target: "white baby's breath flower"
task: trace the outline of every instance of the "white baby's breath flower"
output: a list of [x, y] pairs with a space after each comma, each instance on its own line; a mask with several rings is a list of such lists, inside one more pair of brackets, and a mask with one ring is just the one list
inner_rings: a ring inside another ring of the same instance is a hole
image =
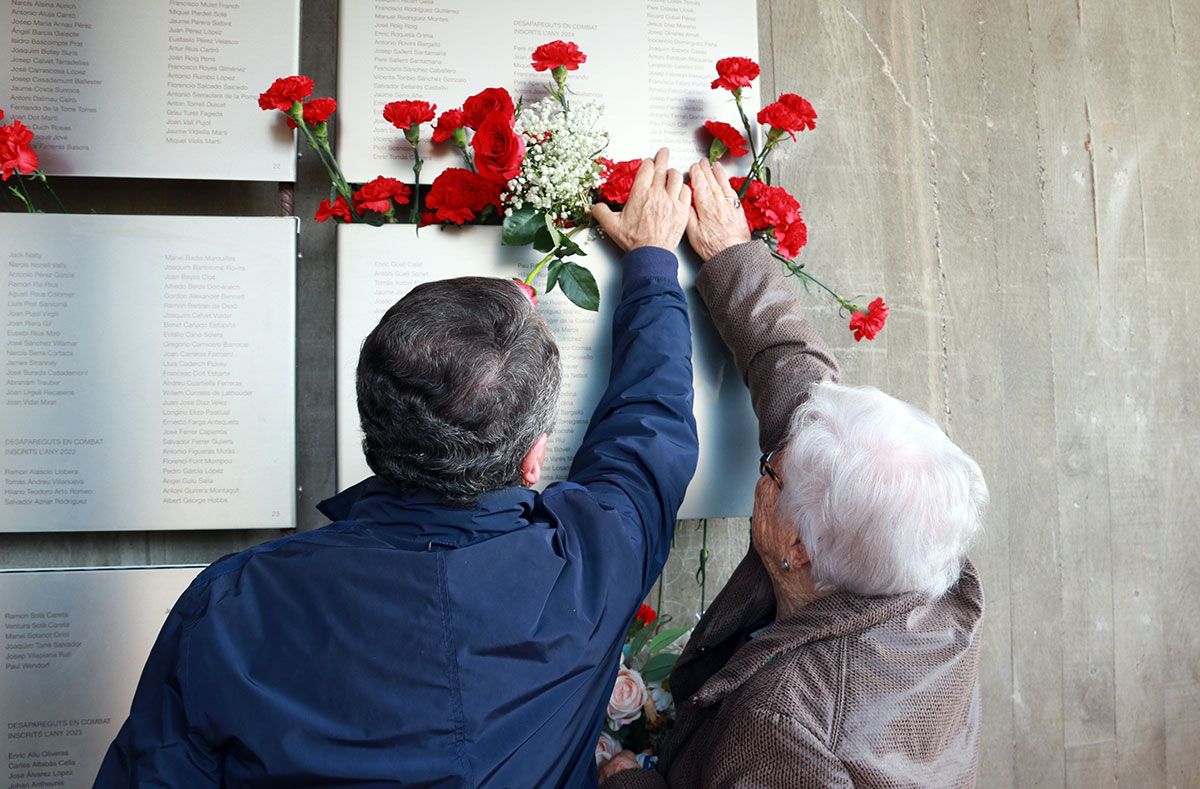
[[556, 98], [548, 97], [522, 109], [515, 122], [515, 129], [526, 141], [526, 153], [520, 174], [508, 183], [505, 201], [509, 209], [518, 209], [528, 205], [562, 221], [578, 221], [590, 210], [592, 192], [600, 183], [600, 173], [595, 161], [608, 144], [608, 132], [597, 128], [603, 108], [598, 103], [585, 101], [572, 104], [569, 112], [564, 112]]

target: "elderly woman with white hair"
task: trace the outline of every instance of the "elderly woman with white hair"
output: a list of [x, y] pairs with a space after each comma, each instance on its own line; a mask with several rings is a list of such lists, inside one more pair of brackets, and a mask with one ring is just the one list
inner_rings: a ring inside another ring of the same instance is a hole
[[980, 704], [977, 675], [983, 600], [979, 579], [965, 554], [981, 523], [988, 492], [980, 469], [926, 414], [873, 388], [840, 386], [835, 358], [803, 316], [786, 276], [761, 242], [751, 242], [725, 174], [702, 163], [691, 170], [695, 207], [688, 238], [705, 263], [696, 284], [751, 390], [765, 453], [755, 494], [750, 551], [701, 620], [669, 680], [679, 713], [655, 769], [637, 769], [633, 755], [625, 751], [601, 767], [603, 787], [953, 787], [974, 785], [977, 766]]

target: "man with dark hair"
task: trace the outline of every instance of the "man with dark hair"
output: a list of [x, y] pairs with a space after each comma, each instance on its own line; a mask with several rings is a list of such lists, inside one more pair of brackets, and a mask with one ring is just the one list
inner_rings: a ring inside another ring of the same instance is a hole
[[375, 476], [321, 505], [334, 524], [246, 550], [207, 567], [175, 605], [146, 664], [130, 714], [101, 766], [96, 786], [596, 786], [594, 751], [629, 621], [666, 561], [678, 508], [696, 466], [688, 312], [673, 252], [686, 226], [691, 194], [663, 152], [642, 165], [625, 211], [596, 210], [597, 221], [624, 250], [623, 291], [614, 321], [611, 377], [566, 481], [535, 493], [557, 404], [560, 375], [557, 348], [545, 323], [520, 288], [510, 281], [470, 278], [421, 285], [390, 309], [362, 346], [357, 383], [365, 453]]

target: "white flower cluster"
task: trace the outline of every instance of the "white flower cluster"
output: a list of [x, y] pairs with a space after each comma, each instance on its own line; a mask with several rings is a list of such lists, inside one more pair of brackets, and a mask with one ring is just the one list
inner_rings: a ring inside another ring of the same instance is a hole
[[597, 128], [603, 109], [602, 105], [592, 102], [571, 103], [570, 112], [564, 112], [556, 98], [548, 97], [522, 109], [515, 121], [515, 131], [525, 138], [527, 149], [520, 174], [508, 183], [506, 198], [506, 214], [528, 205], [545, 212], [557, 219], [575, 221], [581, 219], [590, 209], [592, 192], [601, 181], [599, 168], [594, 161], [608, 145], [608, 132]]

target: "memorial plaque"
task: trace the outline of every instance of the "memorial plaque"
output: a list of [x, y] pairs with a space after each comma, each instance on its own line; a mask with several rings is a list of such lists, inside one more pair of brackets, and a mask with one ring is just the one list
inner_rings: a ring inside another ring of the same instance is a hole
[[211, 218], [0, 214], [0, 273], [6, 293], [0, 304], [0, 367], [4, 375], [4, 407], [0, 414], [0, 441], [3, 445], [3, 514], [0, 531], [245, 528], [288, 528], [295, 523], [294, 318], [296, 220], [289, 218]]
[[[545, 96], [550, 75], [532, 71], [530, 54], [540, 44], [557, 39], [576, 41], [589, 60], [568, 78], [575, 97], [598, 100], [606, 107], [602, 123], [612, 136], [606, 156], [618, 160], [648, 156], [663, 145], [670, 147], [677, 163], [690, 163], [706, 153], [709, 139], [700, 128], [707, 119], [723, 120], [739, 127], [736, 108], [728, 91], [710, 89], [718, 58], [730, 56], [757, 57], [757, 4], [751, 0], [661, 0], [603, 5], [540, 0], [509, 4], [442, 0], [356, 0], [339, 4], [339, 160], [351, 181], [363, 182], [381, 174], [412, 181], [411, 152], [401, 133], [381, 117], [384, 103], [405, 98], [435, 102], [440, 111], [461, 106], [465, 98], [487, 87], [504, 87], [529, 102]], [[425, 183], [447, 167], [461, 166], [461, 155], [450, 146], [432, 146], [425, 140], [422, 150]], [[754, 115], [760, 99], [757, 82], [746, 98], [747, 112]]]
[[[411, 226], [373, 227], [349, 224], [338, 228], [338, 454], [339, 486], [344, 488], [371, 474], [363, 457], [355, 391], [355, 373], [360, 344], [389, 307], [420, 282], [464, 276], [525, 277], [538, 258], [528, 250], [501, 246], [498, 227], [422, 230], [419, 239]], [[680, 518], [748, 516], [751, 512], [754, 486], [758, 477], [757, 426], [746, 387], [693, 286], [696, 262], [687, 255], [681, 264], [681, 278], [688, 296], [693, 336], [695, 407], [701, 445], [699, 465], [681, 511]], [[611, 317], [619, 300], [619, 251], [608, 240], [583, 241], [587, 263], [602, 290], [600, 315], [573, 306], [558, 289], [545, 294], [544, 274], [538, 283], [539, 309], [553, 328], [564, 368], [559, 420], [552, 435], [544, 476], [547, 482], [564, 479], [597, 402], [608, 383], [611, 354]]]
[[297, 73], [299, 44], [299, 0], [0, 0], [0, 27], [9, 45], [0, 51], [0, 108], [32, 129], [43, 169], [53, 175], [292, 181], [296, 175], [293, 136], [275, 112], [260, 111], [256, 98], [275, 78]]
[[85, 789], [91, 787], [108, 747], [128, 715], [138, 679], [158, 633], [174, 603], [202, 568], [182, 567], [20, 571], [0, 571], [0, 612], [4, 633], [4, 661], [0, 679], [0, 730], [5, 742], [0, 784], [13, 789], [42, 786]]

